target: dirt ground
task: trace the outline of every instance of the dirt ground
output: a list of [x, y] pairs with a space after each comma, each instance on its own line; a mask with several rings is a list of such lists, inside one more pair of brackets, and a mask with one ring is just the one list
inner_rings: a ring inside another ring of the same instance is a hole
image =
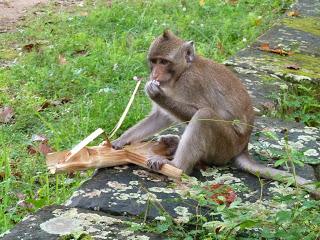
[[11, 29], [17, 21], [23, 17], [29, 9], [35, 6], [41, 4], [46, 3], [49, 1], [47, 0], [0, 0], [0, 32], [5, 32]]
[[74, 6], [83, 6], [83, 0], [0, 0], [0, 33], [6, 32], [11, 30], [15, 27], [17, 22], [22, 19], [27, 13], [38, 6], [42, 4], [50, 3], [54, 3], [55, 6], [62, 8], [66, 8]]

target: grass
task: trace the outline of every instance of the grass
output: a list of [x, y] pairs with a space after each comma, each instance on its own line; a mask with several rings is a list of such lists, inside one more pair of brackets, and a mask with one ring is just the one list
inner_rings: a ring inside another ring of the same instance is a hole
[[[57, 150], [69, 149], [96, 128], [103, 127], [108, 133], [114, 127], [126, 104], [135, 84], [132, 78], [136, 76], [146, 78], [148, 72], [145, 58], [148, 47], [153, 38], [161, 33], [165, 28], [169, 28], [185, 39], [195, 40], [198, 53], [220, 62], [231, 56], [251, 42], [272, 24], [290, 1], [274, 0], [239, 0], [237, 4], [223, 0], [200, 1], [143, 1], [112, 1], [111, 7], [103, 3], [89, 1], [82, 7], [75, 8], [70, 12], [58, 12], [53, 5], [43, 8], [42, 14], [36, 17], [30, 16], [23, 26], [17, 32], [0, 34], [0, 62], [14, 63], [9, 67], [0, 68], [0, 105], [13, 107], [15, 114], [15, 123], [0, 125], [0, 232], [7, 230], [29, 213], [46, 205], [64, 202], [81, 183], [91, 175], [90, 171], [73, 175], [48, 175], [43, 155], [30, 155], [27, 150], [33, 134], [42, 134], [48, 137], [50, 145]], [[143, 117], [151, 108], [141, 88], [119, 134], [125, 129]], [[36, 111], [46, 100], [58, 100], [63, 98], [72, 99], [69, 103], [47, 108], [41, 112]], [[33, 44], [30, 52], [27, 48], [27, 44]]]

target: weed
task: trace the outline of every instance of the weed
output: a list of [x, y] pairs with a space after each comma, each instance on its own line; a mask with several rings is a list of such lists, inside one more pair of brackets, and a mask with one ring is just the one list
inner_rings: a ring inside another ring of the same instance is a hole
[[282, 118], [294, 120], [298, 122], [302, 122], [308, 126], [316, 127], [320, 126], [320, 98], [319, 87], [312, 84], [291, 84], [286, 87], [283, 87], [278, 97], [274, 97], [278, 103], [277, 111], [275, 115]]

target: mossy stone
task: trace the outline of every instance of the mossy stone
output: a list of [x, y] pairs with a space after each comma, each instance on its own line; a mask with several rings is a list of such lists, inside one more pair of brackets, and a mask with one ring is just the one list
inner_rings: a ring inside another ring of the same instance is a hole
[[311, 33], [315, 35], [320, 36], [320, 17], [293, 17], [291, 18], [284, 18], [283, 21], [284, 24], [289, 27], [300, 30], [306, 32]]

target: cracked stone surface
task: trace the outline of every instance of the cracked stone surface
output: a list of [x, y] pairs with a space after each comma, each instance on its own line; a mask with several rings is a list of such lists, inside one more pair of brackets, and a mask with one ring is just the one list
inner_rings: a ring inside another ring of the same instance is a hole
[[[196, 187], [201, 189], [219, 183], [223, 183], [232, 187], [238, 198], [244, 202], [257, 203], [259, 199], [267, 206], [278, 193], [291, 192], [296, 190], [273, 181], [263, 180], [263, 189], [260, 180], [255, 176], [237, 170], [231, 166], [206, 168], [205, 170], [196, 169], [189, 180], [176, 181], [133, 165], [124, 166], [97, 170], [90, 180], [86, 181], [63, 206], [46, 207], [23, 221], [1, 239], [57, 239], [57, 229], [66, 233], [76, 231], [83, 231], [98, 239], [162, 239], [161, 236], [137, 234], [128, 231], [122, 221], [141, 218], [156, 219], [165, 211], [172, 215], [178, 222], [188, 221], [189, 217], [198, 210], [197, 205], [186, 196]], [[249, 146], [251, 156], [256, 160], [266, 165], [273, 166], [274, 162], [285, 154], [284, 150], [291, 151], [292, 155], [305, 164], [296, 168], [297, 174], [307, 179], [316, 180], [312, 166], [320, 163], [320, 132], [318, 128], [311, 128], [295, 122], [286, 122], [281, 120], [264, 117], [264, 113], [274, 107], [270, 96], [278, 94], [282, 86], [289, 82], [295, 84], [305, 81], [318, 85], [320, 81], [320, 33], [320, 28], [316, 20], [320, 17], [320, 2], [312, 0], [299, 0], [292, 8], [299, 11], [299, 18], [284, 17], [253, 44], [240, 52], [226, 62], [230, 69], [235, 72], [246, 86], [252, 98], [257, 116], [255, 126]], [[294, 54], [290, 56], [283, 56], [259, 51], [258, 47], [264, 42], [269, 43], [271, 47], [279, 47], [292, 50]], [[291, 64], [299, 64], [300, 70], [290, 70], [285, 67]], [[175, 129], [170, 132], [181, 133], [181, 129]], [[267, 135], [271, 131], [274, 136]], [[65, 222], [65, 226], [60, 225]]]
[[42, 209], [34, 215], [30, 215], [21, 222], [13, 229], [5, 234], [1, 239], [6, 240], [18, 239], [25, 240], [37, 239], [56, 240], [61, 236], [67, 236], [71, 234], [88, 234], [94, 239], [128, 239], [135, 240], [142, 239], [140, 240], [163, 239], [151, 234], [139, 234], [132, 231], [128, 230], [124, 222], [130, 220], [126, 218], [109, 215], [102, 212], [92, 211], [76, 208], [72, 208], [61, 206], [50, 206]]
[[[67, 206], [95, 210], [117, 215], [145, 216], [147, 214], [151, 219], [159, 216], [164, 209], [173, 216], [177, 218], [181, 217], [176, 209], [183, 208], [188, 209], [188, 213], [195, 213], [197, 206], [195, 203], [185, 198], [185, 194], [186, 184], [172, 181], [161, 175], [146, 170], [139, 167], [130, 165], [128, 166], [102, 169], [98, 170], [92, 178], [81, 186], [66, 204]], [[257, 119], [256, 128], [252, 136], [252, 140], [250, 146], [251, 155], [257, 160], [261, 160], [265, 164], [272, 164], [272, 158], [278, 158], [283, 151], [285, 146], [285, 136], [288, 136], [288, 144], [295, 147], [292, 149], [302, 153], [300, 159], [310, 163], [319, 161], [320, 149], [319, 129], [316, 128], [304, 127], [296, 123], [289, 123], [262, 117]], [[193, 174], [199, 181], [197, 184], [205, 186], [216, 183], [222, 183], [230, 185], [236, 190], [237, 194], [244, 201], [255, 202], [260, 196], [260, 183], [257, 177], [237, 170], [229, 166], [221, 168], [210, 168], [205, 171], [197, 169]], [[297, 169], [297, 174], [311, 180], [315, 180], [312, 167], [306, 165]], [[272, 189], [275, 183], [267, 181], [262, 194], [263, 198], [267, 200], [275, 193]], [[263, 131], [271, 131], [277, 134], [278, 139], [271, 139], [260, 133]]]

